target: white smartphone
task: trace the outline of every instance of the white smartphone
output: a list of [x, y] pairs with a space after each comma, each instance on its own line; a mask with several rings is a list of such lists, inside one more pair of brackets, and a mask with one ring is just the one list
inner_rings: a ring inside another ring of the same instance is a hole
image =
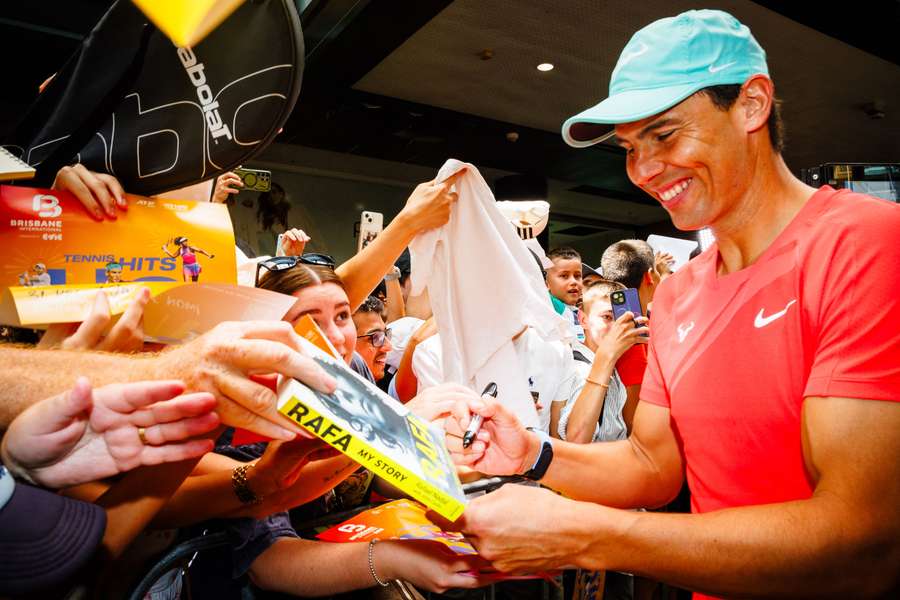
[[358, 242], [358, 248], [357, 253], [365, 247], [379, 235], [383, 229], [383, 213], [364, 211], [361, 214]]

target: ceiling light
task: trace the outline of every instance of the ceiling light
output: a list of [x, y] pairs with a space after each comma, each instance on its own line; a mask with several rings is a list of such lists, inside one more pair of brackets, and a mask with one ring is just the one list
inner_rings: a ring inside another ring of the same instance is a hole
[[542, 63], [536, 66], [536, 68], [540, 71], [545, 72], [550, 71], [554, 69], [554, 65], [550, 63]]

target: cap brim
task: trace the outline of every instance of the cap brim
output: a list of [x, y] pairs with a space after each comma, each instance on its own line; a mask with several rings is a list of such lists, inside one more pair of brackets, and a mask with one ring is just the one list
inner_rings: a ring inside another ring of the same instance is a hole
[[583, 278], [587, 276], [592, 275], [602, 277], [601, 273], [596, 270], [585, 263], [582, 263], [582, 276]]
[[677, 104], [698, 90], [698, 84], [691, 83], [686, 85], [661, 88], [632, 90], [612, 96], [592, 107], [566, 120], [562, 128], [562, 136], [568, 145], [579, 148], [586, 147], [599, 143], [613, 136], [612, 125], [633, 122], [655, 115], [668, 109]]
[[3, 538], [0, 542], [0, 595], [31, 595], [41, 590], [48, 590], [64, 584], [90, 560], [102, 540], [106, 522], [105, 512], [99, 506], [61, 496], [45, 490], [17, 482], [13, 494], [0, 511], [0, 528], [3, 532]]

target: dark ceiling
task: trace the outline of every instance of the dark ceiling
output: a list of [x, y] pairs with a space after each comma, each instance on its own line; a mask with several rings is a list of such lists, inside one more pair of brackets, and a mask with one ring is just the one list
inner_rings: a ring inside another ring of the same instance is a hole
[[[570, 183], [579, 193], [618, 199], [642, 205], [656, 204], [636, 190], [625, 178], [621, 150], [608, 144], [577, 150], [565, 146], [558, 133], [427, 104], [363, 91], [355, 86], [414, 35], [454, 3], [450, 0], [314, 0], [301, 3], [308, 61], [300, 99], [278, 142], [437, 168], [450, 156], [462, 157], [475, 164], [503, 171], [531, 174]], [[38, 84], [59, 68], [112, 2], [101, 0], [62, 0], [38, 2], [3, 2], [0, 8], [0, 44], [5, 60], [3, 93], [0, 97], [0, 132], [11, 126], [36, 95]], [[896, 0], [858, 0], [837, 10], [825, 10], [821, 4], [762, 1], [754, 3], [895, 65], [900, 65], [900, 44], [895, 43], [900, 24], [900, 3]], [[408, 73], [410, 87], [415, 87], [419, 73]], [[514, 130], [519, 139], [511, 144], [505, 135]], [[559, 12], [568, 5], [559, 2]]]

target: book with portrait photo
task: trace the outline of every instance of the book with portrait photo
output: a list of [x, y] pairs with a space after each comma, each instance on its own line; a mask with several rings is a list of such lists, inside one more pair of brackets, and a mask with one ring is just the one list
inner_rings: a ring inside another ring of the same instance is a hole
[[455, 520], [462, 512], [465, 505], [464, 494], [453, 463], [445, 446], [442, 430], [418, 418], [407, 410], [401, 403], [355, 373], [343, 362], [327, 354], [306, 339], [301, 339], [305, 352], [339, 383], [335, 392], [327, 394], [312, 390], [296, 380], [284, 378], [278, 387], [278, 409], [285, 417], [318, 437], [388, 482], [449, 520]]

